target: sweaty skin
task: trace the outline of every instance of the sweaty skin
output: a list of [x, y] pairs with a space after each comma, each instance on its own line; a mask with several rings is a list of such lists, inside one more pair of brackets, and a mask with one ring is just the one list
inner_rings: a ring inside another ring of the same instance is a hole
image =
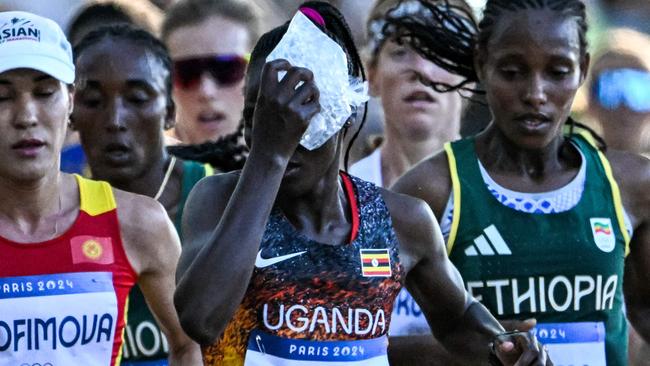
[[384, 187], [389, 187], [402, 175], [416, 164], [440, 149], [445, 142], [459, 138], [460, 121], [462, 113], [462, 99], [459, 93], [439, 93], [424, 84], [421, 79], [456, 84], [461, 78], [442, 69], [430, 61], [417, 54], [414, 50], [406, 45], [401, 45], [393, 40], [388, 40], [382, 45], [375, 59], [368, 67], [368, 74], [370, 93], [381, 98], [382, 109], [384, 113], [385, 136], [381, 146], [381, 174]]
[[[0, 73], [0, 148], [3, 152], [0, 161], [0, 193], [3, 203], [0, 213], [0, 236], [19, 243], [40, 242], [58, 237], [73, 225], [79, 213], [80, 203], [78, 186], [74, 177], [59, 171], [59, 156], [66, 129], [66, 121], [73, 108], [74, 89], [40, 72], [26, 69], [18, 69]], [[118, 190], [114, 190], [120, 224], [120, 232], [129, 262], [138, 276], [138, 281], [151, 307], [169, 338], [171, 365], [199, 365], [201, 361], [198, 347], [183, 334], [172, 304], [174, 282], [172, 274], [180, 254], [180, 242], [163, 208], [151, 199]], [[11, 147], [15, 142], [28, 136], [42, 140], [45, 145], [32, 154], [18, 154]]]
[[[108, 181], [113, 186], [126, 191], [154, 197], [160, 188], [171, 160], [165, 149], [163, 129], [174, 124], [174, 105], [168, 101], [168, 93], [165, 78], [169, 77], [168, 72], [161, 63], [149, 50], [143, 49], [131, 41], [106, 39], [82, 51], [76, 61], [78, 85], [75, 97], [75, 108], [72, 115], [73, 127], [78, 131], [94, 179]], [[173, 168], [171, 175], [159, 199], [168, 212], [170, 218], [175, 219], [180, 208], [183, 164], [178, 160]]]
[[[242, 92], [243, 80], [233, 85], [221, 85], [208, 74], [204, 72], [198, 85], [194, 88], [186, 89], [178, 86], [173, 89], [174, 97], [177, 107], [177, 124], [170, 135], [186, 144], [198, 144], [210, 141], [216, 141], [220, 137], [227, 135], [236, 131], [239, 124], [243, 98]], [[173, 60], [185, 59], [213, 55], [224, 55], [228, 54], [243, 55], [250, 51], [250, 44], [254, 41], [246, 25], [219, 15], [214, 15], [196, 24], [186, 25], [175, 29], [170, 33], [165, 41]]]
[[[168, 102], [165, 80], [167, 71], [158, 59], [131, 41], [106, 39], [82, 51], [76, 63], [78, 86], [76, 97], [76, 105], [72, 115], [75, 129], [79, 131], [94, 179], [107, 181], [113, 186], [122, 190], [153, 197], [161, 186], [169, 161], [163, 142], [163, 129], [166, 123], [173, 123], [174, 109]], [[153, 241], [138, 239], [132, 242], [141, 244], [133, 254], [126, 251], [133, 263], [143, 259], [158, 260], [161, 264], [151, 263], [140, 277], [139, 284], [169, 343], [171, 359], [177, 357], [179, 349], [191, 350], [194, 362], [200, 362], [199, 347], [182, 332], [172, 306], [171, 297], [163, 297], [173, 293], [173, 274], [180, 251], [176, 231], [172, 225], [169, 237]], [[174, 219], [180, 206], [183, 164], [177, 162], [159, 200], [164, 207], [168, 217]], [[170, 221], [160, 217], [158, 224], [147, 225], [134, 218], [121, 219], [122, 227], [134, 223], [132, 230], [139, 235], [146, 233], [148, 238], [170, 229]], [[123, 148], [118, 154], [112, 154], [108, 147], [117, 145]], [[138, 205], [128, 198], [124, 204], [138, 211]], [[150, 199], [145, 200], [158, 213], [160, 205], [151, 204]], [[141, 213], [144, 219], [152, 219], [151, 214]], [[171, 233], [175, 246], [169, 248]], [[117, 213], [122, 214], [124, 210], [121, 206]], [[155, 228], [155, 234], [146, 232]]]
[[[476, 63], [479, 67], [479, 76], [486, 90], [488, 100], [495, 118], [487, 130], [477, 136], [475, 145], [477, 156], [493, 179], [502, 186], [519, 192], [547, 192], [563, 187], [575, 177], [579, 169], [581, 160], [577, 151], [563, 136], [562, 129], [568, 117], [573, 99], [588, 70], [589, 54], [581, 56], [574, 21], [560, 18], [552, 10], [526, 10], [502, 16], [489, 43], [489, 53], [478, 57]], [[650, 161], [640, 156], [609, 149], [606, 153], [620, 188], [623, 204], [630, 217], [634, 233], [630, 244], [631, 252], [625, 263], [624, 292], [628, 317], [634, 327], [646, 340], [650, 338], [650, 248]], [[452, 187], [446, 152], [442, 152], [421, 163], [401, 178], [393, 187], [395, 191], [418, 197], [426, 202], [439, 219], [443, 215]], [[532, 127], [521, 116], [527, 113], [538, 113], [546, 116], [545, 121]]]
[[[248, 136], [251, 152], [242, 173], [223, 174], [204, 179], [195, 188], [188, 202], [184, 230], [187, 239], [177, 272], [178, 285], [175, 295], [175, 302], [183, 327], [190, 336], [203, 345], [210, 345], [219, 337], [243, 298], [254, 267], [257, 252], [272, 207], [275, 203], [299, 232], [316, 241], [341, 245], [349, 238], [351, 228], [347, 201], [338, 183], [340, 147], [340, 133], [318, 149], [310, 151], [298, 147], [298, 142], [310, 119], [319, 110], [318, 93], [309, 70], [293, 67], [282, 59], [265, 64], [259, 81], [261, 62], [253, 62], [249, 71], [244, 116], [253, 115], [252, 131]], [[439, 229], [428, 206], [420, 200], [382, 190], [400, 245], [400, 258], [406, 274], [406, 285], [423, 309], [434, 333], [454, 355], [468, 364], [483, 364], [488, 357], [488, 343], [503, 329], [484, 307], [467, 296], [460, 277], [447, 258]], [[532, 344], [523, 351], [513, 351], [513, 344], [507, 341], [497, 351], [506, 364], [513, 364], [519, 357], [522, 364], [546, 365], [546, 354], [540, 351], [537, 344]], [[276, 75], [281, 71], [288, 71], [280, 83]]]
[[170, 365], [202, 365], [199, 347], [186, 336], [180, 326], [177, 315], [173, 308], [174, 272], [180, 253], [180, 243], [174, 227], [162, 206], [150, 198], [114, 189], [118, 211], [118, 215], [121, 225], [121, 232], [127, 256], [138, 277], [138, 284], [169, 343], [169, 359]]
[[[368, 62], [367, 69], [370, 95], [380, 97], [384, 118], [384, 139], [378, 151], [380, 165], [378, 175], [382, 187], [390, 187], [401, 176], [417, 164], [442, 148], [445, 142], [459, 139], [459, 135], [463, 105], [460, 93], [441, 93], [427, 86], [431, 81], [447, 83], [453, 85], [461, 81], [460, 77], [441, 68], [431, 61], [418, 54], [412, 47], [390, 38], [382, 41]], [[426, 365], [434, 360], [451, 359], [440, 345], [432, 346], [435, 340], [431, 335], [402, 334], [414, 332], [408, 328], [420, 329], [424, 314], [415, 315], [415, 311], [400, 311], [401, 301], [407, 300], [401, 304], [414, 304], [411, 296], [405, 297], [402, 290], [394, 306], [388, 354], [391, 365]], [[368, 159], [351, 166], [350, 173], [365, 180], [374, 180], [369, 171]], [[389, 6], [385, 10], [397, 5], [398, 1], [375, 2], [373, 13], [380, 7]]]

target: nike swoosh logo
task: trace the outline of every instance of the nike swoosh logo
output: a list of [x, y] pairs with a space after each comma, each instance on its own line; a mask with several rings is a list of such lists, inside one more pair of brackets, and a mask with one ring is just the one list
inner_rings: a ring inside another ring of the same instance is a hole
[[271, 258], [263, 258], [261, 254], [262, 251], [260, 250], [257, 255], [255, 265], [258, 268], [264, 268], [287, 260], [301, 255], [307, 252], [306, 251], [298, 252], [285, 255]]

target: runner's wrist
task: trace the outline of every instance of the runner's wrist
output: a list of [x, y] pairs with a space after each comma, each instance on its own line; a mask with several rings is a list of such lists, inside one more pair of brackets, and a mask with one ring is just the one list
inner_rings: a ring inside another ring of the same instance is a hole
[[259, 165], [260, 167], [264, 167], [267, 169], [281, 169], [283, 172], [288, 163], [290, 158], [290, 154], [285, 154], [277, 152], [266, 150], [257, 150], [254, 148], [252, 148], [247, 161], [251, 161], [251, 164]]

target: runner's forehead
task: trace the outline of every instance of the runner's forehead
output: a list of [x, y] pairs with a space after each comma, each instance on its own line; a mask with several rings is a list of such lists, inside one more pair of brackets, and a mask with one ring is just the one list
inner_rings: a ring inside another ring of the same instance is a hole
[[59, 81], [50, 75], [40, 71], [32, 69], [26, 68], [21, 68], [10, 70], [0, 73], [0, 84], [9, 84], [14, 83], [18, 81], [30, 81], [34, 82], [51, 81]]
[[516, 12], [509, 12], [497, 22], [488, 42], [488, 55], [496, 50], [518, 48], [524, 45], [546, 52], [559, 51], [580, 53], [580, 38], [578, 24], [574, 18], [558, 16], [557, 12], [547, 9], [527, 9]]

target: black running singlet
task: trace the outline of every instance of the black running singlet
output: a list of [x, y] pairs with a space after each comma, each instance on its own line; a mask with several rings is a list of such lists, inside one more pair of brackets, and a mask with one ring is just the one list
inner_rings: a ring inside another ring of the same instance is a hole
[[379, 188], [370, 183], [342, 174], [341, 177], [346, 188], [352, 211], [353, 225], [351, 243], [342, 245], [330, 245], [316, 242], [298, 233], [278, 208], [274, 208], [270, 216], [256, 260], [253, 274], [243, 301], [220, 339], [214, 345], [204, 349], [205, 365], [278, 365], [289, 366], [320, 365], [330, 363], [353, 365], [387, 365], [387, 335], [393, 303], [402, 285], [403, 270], [399, 262], [397, 240], [389, 213]]

